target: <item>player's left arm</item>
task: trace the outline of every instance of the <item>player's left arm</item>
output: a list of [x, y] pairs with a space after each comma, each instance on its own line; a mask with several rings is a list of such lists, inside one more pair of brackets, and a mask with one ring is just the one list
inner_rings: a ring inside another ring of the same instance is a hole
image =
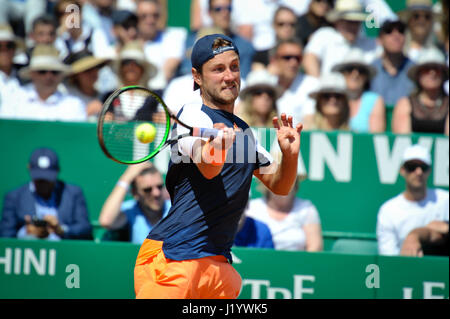
[[292, 116], [287, 116], [283, 113], [280, 118], [280, 121], [277, 116], [273, 118], [273, 124], [275, 129], [276, 129], [278, 141], [282, 155], [281, 162], [279, 165], [274, 161], [271, 165], [273, 169], [265, 167], [266, 168], [260, 168], [254, 171], [254, 174], [269, 190], [278, 195], [287, 195], [290, 191], [297, 177], [297, 171], [298, 157], [300, 150], [300, 137], [303, 125], [300, 123], [293, 127], [293, 120]]

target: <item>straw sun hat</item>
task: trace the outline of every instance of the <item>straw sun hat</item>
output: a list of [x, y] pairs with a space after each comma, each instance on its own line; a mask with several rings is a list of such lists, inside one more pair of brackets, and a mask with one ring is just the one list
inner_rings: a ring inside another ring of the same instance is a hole
[[366, 62], [362, 50], [355, 48], [350, 51], [343, 60], [342, 62], [336, 65], [332, 69], [332, 71], [342, 73], [346, 69], [350, 67], [357, 67], [365, 69], [369, 76], [369, 80], [374, 78], [377, 72], [373, 66]]
[[114, 64], [114, 68], [117, 74], [120, 74], [120, 66], [123, 60], [132, 60], [136, 62], [136, 63], [144, 68], [144, 83], [145, 83], [152, 78], [157, 75], [157, 68], [151, 63], [146, 59], [142, 46], [141, 42], [137, 41], [131, 41], [126, 44], [119, 53], [117, 59]]
[[418, 76], [420, 70], [426, 67], [436, 67], [440, 68], [443, 72], [444, 76], [444, 82], [449, 78], [449, 69], [446, 63], [445, 57], [439, 50], [434, 48], [429, 49], [425, 50], [425, 52], [420, 55], [415, 65], [409, 69], [407, 74], [409, 78], [416, 82], [418, 81]]
[[20, 76], [25, 79], [29, 79], [32, 71], [56, 71], [61, 72], [63, 76], [71, 75], [71, 68], [62, 62], [59, 56], [59, 51], [54, 47], [50, 45], [37, 45], [33, 50], [31, 55], [30, 64], [26, 67], [20, 70], [19, 73]]
[[326, 19], [331, 23], [333, 23], [339, 20], [357, 21], [361, 22], [366, 20], [368, 16], [364, 9], [358, 0], [337, 0], [333, 9], [326, 15]]
[[103, 58], [94, 57], [91, 52], [87, 51], [88, 50], [83, 50], [71, 56], [63, 62], [70, 64], [72, 69], [72, 75], [78, 74], [97, 67], [102, 67], [110, 61], [109, 59]]
[[322, 76], [320, 79], [319, 86], [317, 90], [309, 94], [310, 98], [317, 99], [321, 94], [328, 93], [334, 93], [341, 94], [347, 96], [348, 93], [345, 79], [342, 74], [333, 72]]
[[281, 90], [278, 84], [278, 77], [269, 73], [268, 71], [264, 70], [257, 70], [250, 73], [247, 78], [246, 86], [241, 92], [241, 98], [245, 99], [246, 97], [254, 92], [262, 90], [264, 91], [271, 92], [273, 96], [277, 99], [281, 96]]
[[419, 10], [424, 11], [428, 11], [432, 13], [434, 19], [438, 19], [442, 16], [438, 13], [433, 11], [433, 2], [430, 0], [408, 0], [406, 3], [406, 7], [404, 10], [400, 11], [397, 13], [401, 21], [405, 23], [407, 23], [411, 17], [414, 12]]

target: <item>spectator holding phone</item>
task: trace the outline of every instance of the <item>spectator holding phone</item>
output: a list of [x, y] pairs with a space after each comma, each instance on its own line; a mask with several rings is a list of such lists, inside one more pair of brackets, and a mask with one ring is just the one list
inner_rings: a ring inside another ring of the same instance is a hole
[[50, 148], [38, 148], [32, 153], [29, 163], [29, 169], [31, 181], [6, 194], [3, 202], [2, 217], [0, 224], [0, 237], [13, 237], [25, 239], [46, 239], [50, 240], [71, 239], [92, 239], [92, 229], [89, 221], [86, 203], [82, 190], [77, 186], [63, 182], [57, 178], [60, 170], [58, 155]]

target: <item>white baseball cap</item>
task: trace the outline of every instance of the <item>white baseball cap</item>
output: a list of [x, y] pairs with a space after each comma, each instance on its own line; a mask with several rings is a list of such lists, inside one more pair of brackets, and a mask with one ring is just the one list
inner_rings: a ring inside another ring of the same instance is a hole
[[406, 162], [413, 160], [419, 160], [428, 165], [431, 165], [431, 157], [429, 151], [424, 147], [418, 144], [416, 144], [407, 148], [403, 154], [402, 163], [403, 164]]

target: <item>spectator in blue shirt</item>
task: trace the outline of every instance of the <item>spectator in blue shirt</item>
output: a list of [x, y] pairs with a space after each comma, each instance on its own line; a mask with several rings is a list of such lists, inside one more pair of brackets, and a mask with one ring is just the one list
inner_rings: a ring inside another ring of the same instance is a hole
[[238, 232], [235, 238], [234, 245], [240, 247], [263, 248], [267, 248], [274, 249], [274, 245], [271, 232], [268, 226], [264, 223], [260, 221], [254, 219], [242, 213], [238, 228]]
[[[112, 231], [119, 231], [126, 234], [128, 238], [123, 239], [140, 245], [156, 223], [167, 215], [170, 207], [170, 201], [166, 200], [163, 178], [158, 170], [151, 163], [145, 162], [143, 163], [129, 166], [119, 179], [111, 193], [106, 200], [102, 208], [99, 219], [100, 225], [105, 228]], [[129, 189], [134, 199], [125, 200]]]
[[409, 95], [414, 88], [414, 83], [408, 78], [407, 73], [410, 67], [415, 64], [409, 58], [404, 55], [403, 50], [405, 43], [405, 31], [406, 27], [404, 23], [400, 21], [395, 21], [387, 20], [380, 28], [378, 39], [384, 50], [382, 57], [373, 61], [373, 66], [376, 68], [377, 74], [373, 79], [371, 85], [371, 91], [380, 94], [384, 99], [386, 106], [394, 106], [400, 98]]

